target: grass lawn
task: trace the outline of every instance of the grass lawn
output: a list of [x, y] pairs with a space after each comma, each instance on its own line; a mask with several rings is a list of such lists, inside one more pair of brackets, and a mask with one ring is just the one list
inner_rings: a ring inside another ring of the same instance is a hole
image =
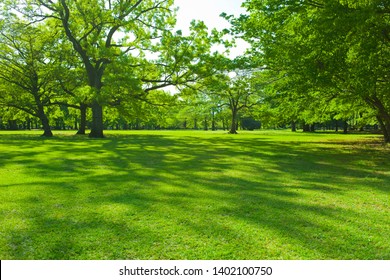
[[277, 131], [243, 132], [238, 135], [229, 135], [224, 132], [176, 131], [106, 132], [106, 139], [94, 140], [68, 132], [56, 132], [54, 139], [39, 138], [40, 132], [0, 132], [0, 259], [385, 259], [390, 260], [390, 146], [383, 146], [381, 137], [372, 135], [310, 134]]

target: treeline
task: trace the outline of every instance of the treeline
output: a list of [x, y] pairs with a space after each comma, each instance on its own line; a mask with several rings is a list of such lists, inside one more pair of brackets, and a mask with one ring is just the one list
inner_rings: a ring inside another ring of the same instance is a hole
[[[231, 118], [229, 110], [225, 109], [218, 112], [213, 111], [201, 114], [198, 110], [195, 115], [188, 112], [193, 108], [190, 104], [187, 108], [182, 106], [170, 106], [169, 110], [160, 110], [153, 115], [145, 116], [134, 116], [129, 119], [121, 118], [118, 113], [114, 114], [107, 113], [107, 115], [112, 116], [104, 121], [104, 130], [174, 130], [179, 129], [206, 130], [220, 130], [229, 131], [231, 128]], [[302, 120], [289, 123], [281, 123], [276, 119], [272, 122], [263, 122], [249, 115], [239, 115], [235, 130], [247, 130], [251, 131], [261, 129], [290, 129], [294, 131], [300, 130], [305, 132], [326, 131], [331, 131], [347, 133], [351, 131], [362, 132], [362, 131], [378, 133], [380, 128], [373, 118], [370, 122], [363, 120], [359, 117], [346, 120], [338, 120], [334, 119], [326, 121], [322, 123], [313, 123], [309, 124]], [[39, 118], [32, 117], [27, 114], [15, 113], [9, 118], [0, 116], [0, 130], [41, 130], [42, 126]], [[49, 115], [49, 121], [51, 129], [56, 130], [79, 130], [80, 119], [77, 111], [63, 107], [62, 112], [60, 108], [56, 108], [60, 113]], [[87, 121], [85, 129], [89, 129], [91, 125], [91, 121]], [[87, 119], [91, 118], [90, 112], [88, 112]]]
[[[172, 0], [148, 1], [73, 1], [17, 0], [0, 2], [0, 129], [43, 129], [43, 136], [52, 136], [52, 129], [72, 129], [95, 138], [104, 137], [104, 129], [197, 129], [212, 130], [223, 129], [234, 135], [239, 129], [280, 128], [308, 131], [328, 129], [337, 131], [362, 130], [381, 131], [386, 142], [390, 142], [390, 77], [388, 71], [390, 60], [390, 7], [386, 1], [335, 1], [247, 0], [243, 4], [248, 13], [237, 17], [222, 14], [232, 25], [231, 30], [208, 30], [203, 22], [192, 21], [189, 36], [175, 29], [175, 14]], [[234, 44], [234, 37], [245, 39], [252, 47], [242, 56], [229, 60], [227, 53], [212, 51], [215, 46], [223, 46], [227, 52]]]

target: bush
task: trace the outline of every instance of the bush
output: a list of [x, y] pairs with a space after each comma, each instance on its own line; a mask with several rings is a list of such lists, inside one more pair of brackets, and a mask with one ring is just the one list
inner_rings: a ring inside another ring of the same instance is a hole
[[261, 122], [254, 119], [250, 117], [246, 117], [241, 119], [241, 123], [242, 129], [247, 130], [248, 130], [252, 131], [256, 129], [260, 129], [261, 127]]

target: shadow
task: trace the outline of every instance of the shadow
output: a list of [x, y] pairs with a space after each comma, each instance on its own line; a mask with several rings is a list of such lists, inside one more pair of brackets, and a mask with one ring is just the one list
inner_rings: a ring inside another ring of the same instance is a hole
[[0, 258], [5, 259], [390, 259], [390, 245], [385, 237], [390, 235], [388, 201], [390, 186], [389, 162], [390, 150], [379, 147], [375, 141], [361, 142], [279, 141], [271, 135], [255, 138], [215, 134], [208, 135], [142, 134], [111, 135], [99, 141], [81, 137], [66, 136], [47, 139], [16, 135], [2, 136], [0, 140], [0, 195], [4, 203], [0, 208], [2, 228], [0, 238]]

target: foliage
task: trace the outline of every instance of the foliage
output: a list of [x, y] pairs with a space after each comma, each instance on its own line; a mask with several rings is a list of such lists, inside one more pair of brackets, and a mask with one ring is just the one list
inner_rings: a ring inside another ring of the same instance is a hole
[[[357, 99], [376, 111], [376, 116], [381, 124], [386, 141], [390, 141], [390, 119], [389, 94], [387, 90], [389, 81], [387, 70], [389, 61], [389, 10], [388, 3], [384, 1], [345, 1], [333, 0], [329, 1], [263, 0], [248, 0], [244, 4], [250, 14], [236, 18], [226, 16], [236, 27], [236, 32], [241, 32], [246, 39], [251, 42], [253, 59], [264, 66], [276, 76], [283, 76], [281, 92], [287, 93], [287, 97], [294, 96], [293, 100], [304, 99], [310, 100], [314, 108], [326, 108], [326, 104], [334, 99], [353, 101]], [[291, 120], [298, 118], [293, 113]]]
[[[91, 128], [90, 137], [103, 137], [104, 128], [193, 128], [214, 129], [230, 127], [230, 133], [236, 134], [240, 118], [250, 117], [260, 120], [264, 127], [303, 127], [339, 121], [359, 129], [369, 124], [380, 124], [386, 141], [390, 141], [390, 106], [388, 89], [389, 25], [389, 7], [384, 1], [344, 1], [248, 0], [243, 3], [249, 13], [236, 18], [223, 12], [224, 17], [232, 23], [231, 33], [250, 42], [253, 48], [245, 55], [232, 59], [225, 57], [234, 41], [224, 39], [228, 31], [209, 30], [203, 22], [191, 21], [190, 35], [184, 36], [181, 30], [174, 30], [175, 14], [171, 0], [110, 1], [28, 0], [0, 1], [1, 46], [2, 62], [0, 90], [2, 127], [30, 127], [30, 120], [40, 119], [47, 135], [51, 135], [50, 128], [77, 128], [79, 134], [84, 134], [87, 127]], [[31, 47], [29, 61], [21, 64], [30, 37]], [[224, 43], [227, 53], [212, 52], [213, 46]], [[25, 82], [32, 83], [36, 77], [39, 90], [26, 89]], [[22, 44], [25, 50], [19, 53], [14, 47]]]
[[0, 91], [1, 89], [0, 98], [1, 105], [16, 108], [40, 119], [45, 132], [44, 136], [50, 136], [52, 135], [45, 110], [54, 96], [53, 90], [55, 77], [53, 74], [59, 63], [56, 58], [49, 56], [53, 48], [55, 37], [55, 30], [49, 30], [45, 25], [32, 26], [26, 25], [25, 22], [14, 19], [9, 26], [2, 28], [0, 36]]
[[[33, 28], [42, 27], [56, 33], [53, 39], [53, 51], [45, 53], [45, 59], [62, 60], [56, 69], [48, 69], [55, 86], [50, 94], [57, 93], [58, 97], [47, 104], [71, 107], [81, 111], [80, 131], [82, 135], [86, 125], [86, 107], [92, 108], [91, 137], [103, 137], [103, 126], [113, 116], [108, 116], [104, 123], [103, 112], [112, 110], [103, 107], [131, 107], [135, 104], [139, 104], [137, 118], [149, 113], [143, 111], [154, 99], [152, 92], [161, 92], [161, 89], [171, 86], [175, 86], [181, 89], [210, 75], [214, 72], [212, 64], [217, 53], [211, 54], [211, 47], [215, 44], [221, 43], [223, 34], [214, 30], [209, 32], [206, 25], [202, 22], [192, 21], [189, 36], [183, 36], [181, 31], [173, 31], [175, 20], [175, 11], [171, 8], [173, 0], [155, 1], [144, 0], [138, 1], [72, 1], [62, 0], [54, 1], [39, 0], [27, 1], [2, 1], [2, 17], [5, 22], [12, 18], [21, 17], [25, 24]], [[142, 102], [135, 102], [136, 98]]]

